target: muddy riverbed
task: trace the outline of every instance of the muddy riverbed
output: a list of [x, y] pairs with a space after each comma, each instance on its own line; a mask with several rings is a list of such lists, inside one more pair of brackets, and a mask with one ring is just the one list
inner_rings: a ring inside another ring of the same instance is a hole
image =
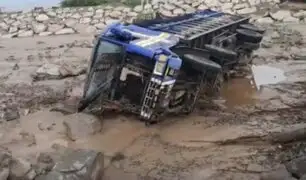
[[[148, 127], [134, 116], [117, 113], [100, 117], [101, 129], [96, 129], [89, 125], [84, 128], [82, 124], [76, 123], [77, 127], [65, 122], [77, 119], [74, 115], [66, 115], [60, 112], [49, 111], [59, 103], [70, 98], [72, 105], [78, 100], [72, 98], [80, 95], [85, 76], [88, 60], [92, 47], [91, 43], [92, 37], [75, 35], [67, 36], [26, 38], [16, 39], [0, 39], [0, 98], [1, 104], [0, 111], [2, 120], [0, 124], [0, 146], [10, 150], [14, 156], [30, 159], [36, 157], [39, 152], [48, 152], [54, 144], [74, 148], [84, 148], [103, 152], [105, 156], [105, 179], [136, 179], [140, 177], [150, 179], [225, 179], [258, 180], [263, 172], [267, 172], [277, 168], [287, 161], [305, 155], [306, 145], [302, 142], [294, 142], [287, 144], [273, 144], [263, 141], [239, 141], [239, 139], [246, 139], [267, 134], [305, 126], [306, 49], [305, 31], [306, 25], [296, 24], [270, 26], [263, 41], [262, 48], [253, 53], [253, 63], [258, 67], [262, 66], [261, 71], [257, 69], [257, 84], [255, 83], [251, 65], [241, 68], [234, 73], [232, 79], [224, 84], [220, 98], [211, 101], [201, 100], [195, 112], [191, 116], [177, 117], [170, 117], [164, 122]], [[262, 70], [266, 68], [276, 68], [282, 75], [271, 70]], [[263, 73], [266, 82], [262, 80], [258, 83]], [[93, 118], [90, 116], [81, 116], [81, 118]], [[267, 82], [270, 77], [275, 80]], [[236, 143], [219, 143], [228, 141]]]

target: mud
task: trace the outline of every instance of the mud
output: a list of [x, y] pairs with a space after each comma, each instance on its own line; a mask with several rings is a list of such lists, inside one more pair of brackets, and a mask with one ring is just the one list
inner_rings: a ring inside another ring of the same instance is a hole
[[[80, 95], [84, 77], [69, 70], [68, 76], [47, 76], [43, 79], [34, 79], [37, 69], [46, 63], [55, 64], [62, 68], [64, 64], [80, 71], [86, 67], [91, 50], [91, 37], [81, 37], [76, 35], [27, 39], [0, 40], [1, 70], [0, 78], [1, 84], [0, 96], [2, 111], [15, 108], [20, 115], [16, 120], [0, 123], [0, 146], [7, 148], [16, 156], [33, 158], [40, 152], [48, 152], [55, 143], [66, 147], [92, 149], [103, 152], [106, 156], [105, 161], [105, 179], [135, 179], [139, 177], [150, 179], [224, 179], [259, 180], [261, 172], [266, 172], [279, 167], [282, 163], [305, 154], [305, 142], [294, 142], [280, 145], [262, 141], [258, 137], [266, 136], [273, 133], [305, 126], [305, 93], [306, 81], [305, 76], [306, 62], [302, 55], [306, 48], [302, 33], [306, 29], [306, 25], [279, 25], [269, 27], [265, 39], [263, 47], [254, 53], [253, 60], [254, 64], [258, 66], [262, 65], [280, 69], [284, 73], [285, 79], [272, 83], [259, 83], [261, 88], [257, 88], [251, 73], [251, 66], [247, 67], [248, 75], [232, 79], [224, 85], [220, 98], [216, 99], [211, 102], [201, 101], [196, 111], [191, 116], [177, 117], [170, 117], [161, 123], [148, 127], [132, 115], [116, 114], [100, 117], [103, 124], [101, 133], [71, 141], [68, 137], [63, 121], [66, 115], [60, 112], [48, 111], [62, 101]], [[280, 33], [276, 38], [274, 32]], [[295, 55], [300, 55], [297, 61]]]

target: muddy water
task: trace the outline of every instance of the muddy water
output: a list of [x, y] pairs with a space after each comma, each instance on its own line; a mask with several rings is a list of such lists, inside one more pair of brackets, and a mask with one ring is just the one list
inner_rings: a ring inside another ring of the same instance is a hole
[[235, 79], [230, 79], [229, 81], [225, 82], [221, 90], [221, 97], [226, 101], [225, 105], [229, 110], [233, 109], [238, 106], [247, 105], [255, 103], [256, 100], [254, 98], [258, 93], [256, 89], [252, 84], [250, 79], [244, 78], [239, 78]]

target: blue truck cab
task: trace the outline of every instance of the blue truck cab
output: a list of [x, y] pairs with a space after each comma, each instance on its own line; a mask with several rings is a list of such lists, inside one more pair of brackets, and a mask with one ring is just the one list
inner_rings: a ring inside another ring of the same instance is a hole
[[[188, 113], [192, 112], [203, 88], [209, 84], [213, 87], [227, 65], [224, 61], [229, 61], [229, 58], [238, 57], [237, 50], [237, 36], [241, 34], [248, 38], [247, 34], [250, 29], [257, 30], [252, 32], [256, 35], [260, 34], [254, 25], [246, 24], [248, 18], [240, 17], [210, 10], [205, 10], [183, 16], [167, 19], [154, 19], [132, 24], [115, 23], [109, 26], [98, 38], [94, 47], [90, 61], [87, 77], [85, 84], [83, 97], [79, 105], [79, 112], [90, 107], [98, 107], [99, 111], [107, 109], [114, 109], [136, 113], [147, 122], [155, 122], [165, 115], [171, 113]], [[223, 38], [222, 42], [227, 40], [230, 42], [234, 41], [236, 47], [229, 46], [225, 48], [217, 44], [215, 36]], [[245, 25], [247, 33], [236, 33], [234, 28], [240, 25]], [[239, 45], [243, 47], [246, 53], [245, 45]], [[253, 40], [251, 45], [257, 44]]]

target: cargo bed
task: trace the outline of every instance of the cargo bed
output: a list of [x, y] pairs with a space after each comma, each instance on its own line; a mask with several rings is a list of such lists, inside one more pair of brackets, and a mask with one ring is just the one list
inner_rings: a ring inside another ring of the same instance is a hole
[[[239, 24], [248, 22], [249, 18], [247, 17], [238, 16], [226, 13], [218, 12], [209, 10], [202, 11], [177, 17], [166, 19], [159, 19], [147, 20], [134, 24], [136, 25], [153, 30], [171, 33], [179, 36], [182, 41], [189, 42], [197, 39], [201, 36], [202, 41], [208, 40], [206, 35], [210, 35], [215, 32], [218, 34], [222, 33], [222, 31], [227, 30], [235, 30]], [[204, 43], [210, 43], [208, 42], [201, 42]]]

